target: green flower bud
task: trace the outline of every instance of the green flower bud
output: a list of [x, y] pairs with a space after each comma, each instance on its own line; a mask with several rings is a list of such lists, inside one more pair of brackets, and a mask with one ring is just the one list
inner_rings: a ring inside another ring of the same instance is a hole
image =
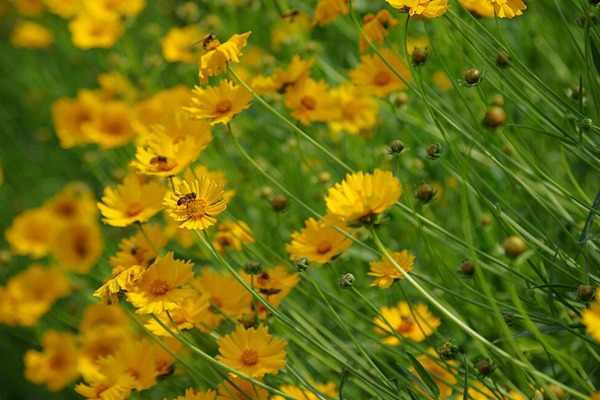
[[477, 69], [473, 68], [471, 68], [464, 74], [464, 78], [467, 84], [472, 85], [473, 85], [477, 84], [480, 80], [481, 76], [481, 72]]
[[250, 260], [245, 263], [243, 267], [244, 272], [249, 275], [257, 275], [261, 273], [262, 271], [262, 263], [263, 262]]
[[295, 271], [300, 273], [305, 271], [308, 267], [310, 263], [309, 259], [306, 257], [301, 257], [296, 259], [293, 263], [293, 267]]
[[346, 290], [351, 288], [353, 285], [355, 281], [355, 279], [354, 275], [350, 273], [346, 273], [346, 274], [341, 275], [338, 280], [338, 283], [339, 287]]
[[439, 357], [444, 360], [450, 360], [455, 358], [459, 351], [458, 346], [452, 341], [447, 341], [440, 347], [436, 350]]
[[433, 143], [427, 147], [426, 151], [426, 155], [428, 159], [432, 160], [436, 160], [437, 159], [441, 156], [442, 152], [442, 146], [439, 142], [435, 142]]
[[589, 285], [585, 284], [581, 284], [583, 285], [579, 285], [576, 291], [577, 297], [579, 300], [585, 303], [590, 302], [594, 297], [595, 291], [593, 287]]

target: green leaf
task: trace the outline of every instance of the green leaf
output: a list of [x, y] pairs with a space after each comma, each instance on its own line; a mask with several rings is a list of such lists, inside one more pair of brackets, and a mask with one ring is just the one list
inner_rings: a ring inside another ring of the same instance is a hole
[[[463, 388], [463, 400], [468, 400], [469, 398], [468, 391], [469, 387], [468, 382], [468, 377], [469, 371], [468, 367], [466, 368], [465, 369], [465, 376]], [[467, 366], [468, 364], [466, 354], [464, 356], [464, 365]]]
[[414, 381], [416, 385], [429, 396], [434, 398], [434, 393], [432, 393], [426, 385], [415, 375], [399, 363], [395, 364], [400, 368], [402, 373], [413, 381]]
[[598, 73], [599, 75], [600, 73], [600, 50], [599, 50], [593, 37], [590, 37], [590, 45], [592, 57], [595, 67]]
[[423, 382], [430, 390], [434, 395], [435, 398], [439, 398], [440, 394], [440, 390], [433, 378], [430, 374], [419, 362], [410, 352], [406, 352], [406, 353], [412, 365], [421, 378]]

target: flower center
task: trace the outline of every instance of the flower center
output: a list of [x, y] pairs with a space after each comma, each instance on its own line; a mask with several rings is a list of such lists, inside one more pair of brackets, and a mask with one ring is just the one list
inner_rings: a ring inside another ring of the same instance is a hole
[[165, 280], [160, 278], [155, 280], [150, 284], [150, 292], [155, 296], [159, 296], [165, 294], [169, 289], [169, 283]]
[[326, 241], [320, 241], [317, 245], [316, 249], [319, 254], [325, 254], [331, 250], [332, 248], [332, 246], [330, 242]]
[[190, 218], [194, 218], [197, 219], [201, 218], [205, 216], [206, 206], [206, 202], [202, 199], [198, 199], [188, 202], [187, 204], [187, 213]]
[[391, 78], [390, 74], [386, 71], [382, 71], [377, 73], [374, 77], [374, 83], [378, 86], [384, 86], [388, 84], [391, 80]]
[[312, 110], [316, 108], [317, 102], [314, 97], [308, 96], [304, 96], [301, 101], [301, 104], [306, 108], [310, 110]]
[[245, 349], [247, 350], [244, 350], [241, 356], [241, 360], [244, 365], [248, 366], [252, 366], [258, 363], [258, 354], [255, 350], [249, 349]]
[[139, 202], [135, 202], [128, 204], [125, 213], [128, 217], [131, 217], [137, 215], [142, 211], [143, 207], [141, 203]]
[[405, 333], [410, 332], [413, 328], [414, 322], [412, 318], [403, 316], [402, 318], [401, 316], [401, 321], [400, 325], [396, 328], [398, 332]]
[[227, 100], [222, 100], [216, 104], [216, 110], [217, 114], [224, 114], [231, 111], [233, 107], [231, 101]]
[[86, 238], [83, 236], [79, 236], [74, 240], [73, 245], [73, 249], [78, 257], [83, 259], [88, 253], [88, 244]]

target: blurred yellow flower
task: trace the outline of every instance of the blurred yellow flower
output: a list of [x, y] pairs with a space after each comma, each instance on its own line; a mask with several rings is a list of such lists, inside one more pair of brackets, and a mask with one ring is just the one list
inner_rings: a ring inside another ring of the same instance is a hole
[[57, 15], [64, 19], [69, 19], [75, 16], [80, 10], [82, 6], [81, 0], [44, 0], [49, 12]]
[[349, 14], [349, 9], [346, 0], [319, 0], [315, 8], [312, 24], [313, 26], [316, 25], [324, 26], [332, 22], [341, 14]]
[[226, 68], [229, 62], [239, 62], [239, 58], [242, 48], [246, 46], [247, 39], [252, 32], [247, 32], [243, 34], [235, 34], [223, 44], [212, 34], [207, 35], [203, 41], [203, 48], [207, 51], [199, 58], [199, 75], [200, 83], [205, 84], [209, 76], [216, 76], [223, 72]]
[[[244, 279], [249, 285], [253, 284], [256, 291], [274, 307], [279, 306], [283, 299], [288, 296], [300, 280], [300, 275], [294, 272], [288, 273], [289, 270], [281, 266], [277, 266], [266, 270], [252, 278], [252, 276], [245, 274], [243, 275]], [[266, 317], [267, 312], [261, 304], [256, 304], [258, 311], [253, 308], [255, 304], [248, 303], [247, 313], [252, 314], [258, 312], [261, 317]]]
[[254, 243], [255, 241], [250, 234], [252, 229], [243, 221], [239, 221], [235, 222], [231, 221], [225, 221], [219, 225], [217, 233], [212, 237], [212, 243], [218, 253], [222, 255], [226, 253], [227, 250], [231, 248], [237, 251], [242, 251], [242, 244], [250, 243]]
[[196, 86], [192, 92], [192, 106], [183, 108], [191, 113], [194, 118], [209, 120], [210, 124], [213, 125], [220, 123], [227, 124], [237, 115], [245, 109], [249, 108], [251, 104], [252, 96], [246, 89], [227, 80], [221, 80], [218, 86], [208, 86], [204, 88]]
[[210, 389], [205, 392], [196, 391], [191, 388], [185, 390], [185, 396], [178, 396], [176, 400], [215, 400], [216, 396], [216, 392]]
[[165, 187], [161, 184], [157, 182], [149, 182], [145, 184], [140, 183], [135, 176], [127, 176], [122, 183], [115, 189], [106, 186], [102, 199], [102, 203], [96, 203], [104, 217], [103, 220], [106, 224], [121, 227], [130, 225], [137, 222], [146, 222], [153, 216], [162, 209], [161, 203], [166, 191]]
[[[451, 368], [457, 363], [454, 360], [446, 361], [439, 360], [435, 351], [433, 348], [428, 348], [429, 355], [426, 354], [422, 354], [416, 357], [421, 366], [429, 372], [440, 390], [440, 398], [444, 399], [450, 396], [453, 390], [452, 385], [456, 384], [457, 380]], [[414, 375], [416, 372], [412, 366], [410, 370]]]
[[53, 241], [56, 228], [56, 220], [48, 210], [41, 208], [34, 208], [26, 211], [14, 218], [10, 226], [5, 232], [5, 237], [10, 246], [12, 252], [17, 255], [28, 255], [34, 258], [41, 258], [48, 254]]
[[133, 109], [128, 103], [118, 100], [115, 100], [102, 103], [102, 105], [96, 108], [89, 121], [81, 125], [84, 135], [88, 138], [90, 142], [95, 143], [104, 148], [112, 148], [121, 146], [128, 143], [134, 138], [135, 132], [131, 124], [133, 117]]
[[290, 255], [290, 260], [293, 261], [301, 257], [307, 257], [311, 263], [325, 264], [331, 262], [334, 258], [347, 251], [353, 242], [348, 237], [336, 229], [335, 226], [344, 231], [349, 232], [349, 229], [345, 223], [331, 218], [324, 218], [316, 222], [312, 217], [305, 221], [305, 227], [299, 232], [293, 232], [291, 236], [292, 241], [285, 245], [285, 249]]
[[430, 313], [426, 304], [419, 303], [414, 305], [410, 305], [406, 302], [400, 300], [395, 307], [383, 307], [379, 310], [385, 321], [379, 317], [374, 318], [375, 330], [378, 334], [387, 335], [380, 342], [391, 345], [399, 345], [400, 341], [391, 331], [386, 321], [398, 332], [399, 336], [415, 342], [420, 342], [424, 340], [436, 330], [441, 325], [441, 321]]
[[329, 85], [323, 80], [317, 82], [310, 78], [307, 78], [287, 88], [285, 95], [285, 104], [291, 111], [291, 116], [307, 126], [314, 122], [318, 121], [325, 122], [334, 120], [338, 117], [339, 111], [337, 107], [336, 100], [329, 91]]
[[100, 17], [87, 13], [80, 13], [73, 19], [69, 23], [68, 27], [71, 33], [71, 38], [74, 45], [79, 48], [85, 50], [93, 48], [111, 48], [117, 40], [124, 32], [124, 26], [120, 17], [115, 14]]
[[[184, 299], [181, 303], [179, 307], [175, 308], [169, 312], [158, 313], [154, 315], [157, 318], [172, 331], [191, 329], [195, 327], [202, 327], [205, 316], [209, 311], [210, 303], [208, 294], [201, 295], [194, 293], [193, 295]], [[172, 334], [164, 328], [159, 322], [154, 319], [149, 319], [144, 326], [154, 334], [160, 336], [164, 336], [168, 337]]]
[[[366, 274], [377, 278], [372, 282], [370, 286], [377, 286], [382, 289], [389, 288], [396, 280], [400, 280], [405, 278], [403, 274], [383, 255], [381, 261], [374, 261], [370, 262], [370, 271]], [[415, 256], [410, 254], [405, 249], [401, 252], [393, 252], [388, 249], [388, 253], [394, 260], [404, 271], [408, 272], [414, 269], [414, 262]]]
[[45, 9], [44, 0], [12, 0], [11, 3], [13, 3], [18, 13], [23, 16], [30, 17], [34, 17], [42, 15]]
[[76, 99], [60, 98], [53, 103], [51, 108], [53, 121], [56, 133], [60, 142], [61, 147], [65, 148], [69, 148], [90, 143], [90, 140], [84, 132], [83, 126], [91, 121], [96, 110], [99, 106], [99, 100], [89, 92], [81, 91]]
[[162, 90], [152, 96], [137, 103], [135, 107], [135, 116], [132, 122], [135, 130], [142, 138], [151, 132], [151, 127], [156, 124], [165, 124], [165, 120], [174, 114], [182, 112], [182, 107], [189, 105], [191, 96], [189, 88], [183, 85], [179, 85], [174, 87]]
[[[407, 88], [407, 86], [382, 60], [378, 55], [364, 55], [361, 56], [359, 65], [353, 70], [349, 72], [349, 77], [356, 86], [378, 97], [383, 97], [395, 91]], [[389, 49], [380, 49], [382, 55], [390, 64], [394, 69], [406, 82], [410, 82], [412, 78], [409, 70], [405, 63]]]
[[70, 333], [52, 330], [48, 330], [43, 335], [41, 340], [42, 346], [42, 351], [32, 350], [28, 350], [24, 356], [24, 366], [25, 364], [24, 376], [30, 381], [37, 384], [44, 384], [50, 391], [55, 392], [62, 390], [73, 381], [79, 377], [79, 373], [77, 369], [78, 351], [77, 347], [76, 336]]
[[117, 71], [110, 72], [98, 75], [97, 79], [101, 89], [97, 91], [100, 98], [104, 100], [123, 100], [129, 103], [136, 100], [138, 93], [138, 88], [129, 80], [127, 76]]
[[[393, 28], [400, 22], [394, 18], [386, 9], [382, 9], [375, 14], [370, 13], [366, 14], [363, 18], [364, 23], [363, 30], [366, 36], [374, 43], [382, 46], [384, 38], [388, 35], [388, 30]], [[366, 51], [369, 47], [369, 45], [362, 35], [359, 35], [359, 51], [362, 52]]]
[[98, 209], [96, 206], [96, 200], [95, 196], [89, 187], [84, 182], [72, 182], [65, 185], [59, 193], [49, 200], [44, 203], [43, 207], [48, 210], [59, 223], [68, 223], [79, 220], [94, 222], [98, 215]]
[[600, 289], [596, 289], [596, 300], [591, 303], [588, 308], [583, 310], [581, 314], [581, 321], [585, 326], [586, 330], [596, 341], [600, 342]]
[[131, 0], [127, 1], [117, 0], [82, 0], [85, 9], [93, 15], [101, 18], [106, 17], [111, 17], [115, 15], [131, 17], [140, 13], [146, 7], [146, 0]]
[[402, 192], [402, 188], [398, 179], [389, 171], [384, 171], [377, 169], [372, 174], [360, 172], [352, 174], [347, 174], [346, 178], [340, 183], [336, 183], [335, 186], [330, 188], [325, 198], [328, 214], [335, 216], [349, 223], [358, 221], [365, 222], [371, 222], [376, 215], [384, 212], [398, 200]]
[[51, 46], [54, 41], [54, 35], [52, 31], [40, 24], [28, 21], [21, 21], [16, 24], [11, 34], [11, 41], [14, 46], [26, 48], [46, 48]]
[[[334, 382], [329, 382], [325, 384], [312, 384], [312, 387], [318, 391], [321, 395], [316, 394], [311, 390], [289, 384], [280, 386], [279, 390], [283, 393], [296, 399], [309, 400], [319, 400], [323, 399], [322, 395], [326, 396], [325, 398], [335, 399], [340, 394]], [[285, 398], [279, 395], [270, 396], [270, 400], [285, 400]]]
[[277, 91], [283, 91], [290, 85], [307, 78], [310, 73], [310, 69], [314, 63], [315, 59], [311, 58], [307, 60], [302, 60], [299, 55], [295, 55], [292, 59], [287, 69], [276, 68], [273, 74], [269, 77], [258, 76], [253, 79], [251, 87], [257, 94], [261, 95]]
[[227, 365], [237, 371], [253, 378], [260, 378], [269, 373], [276, 373], [283, 368], [286, 362], [285, 358], [286, 354], [284, 349], [287, 343], [284, 339], [277, 339], [270, 335], [266, 326], [261, 325], [256, 328], [245, 329], [242, 325], [237, 325], [235, 331], [228, 335], [221, 337], [217, 342], [220, 354], [216, 356], [217, 360]]
[[162, 54], [166, 61], [172, 62], [194, 63], [197, 59], [196, 50], [195, 52], [194, 44], [204, 35], [196, 25], [189, 25], [184, 27], [175, 27], [170, 29], [162, 40], [161, 45]]
[[88, 273], [98, 260], [102, 254], [104, 246], [104, 242], [102, 234], [96, 222], [80, 221], [75, 220], [65, 225], [56, 232], [52, 253], [58, 263], [60, 268], [78, 274], [84, 274]]
[[144, 232], [139, 232], [133, 236], [121, 240], [118, 246], [120, 251], [110, 257], [109, 264], [114, 268], [121, 266], [125, 268], [131, 267], [135, 265], [140, 265], [145, 268], [149, 266], [150, 262], [155, 259], [158, 255], [155, 250], [161, 251], [167, 243], [168, 239], [164, 235], [161, 226], [157, 224], [152, 226], [147, 225], [143, 226]]
[[330, 129], [334, 132], [345, 132], [351, 134], [358, 134], [362, 131], [367, 131], [376, 125], [379, 111], [379, 105], [375, 98], [352, 84], [351, 82], [347, 82], [331, 91], [331, 95], [335, 98], [338, 104], [339, 112], [336, 118], [328, 122]]
[[399, 9], [403, 9], [404, 7], [408, 7], [408, 12], [410, 16], [416, 15], [420, 15], [427, 18], [434, 18], [443, 15], [450, 6], [447, 5], [448, 0], [385, 0], [393, 7]]
[[494, 5], [491, 1], [469, 0], [459, 0], [460, 3], [469, 11], [475, 14], [480, 17], [493, 18], [495, 14], [494, 9]]

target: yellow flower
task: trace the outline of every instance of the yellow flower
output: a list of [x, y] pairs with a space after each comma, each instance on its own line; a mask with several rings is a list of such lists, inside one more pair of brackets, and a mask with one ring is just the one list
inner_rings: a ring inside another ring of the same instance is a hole
[[341, 86], [331, 91], [331, 93], [338, 103], [339, 112], [336, 119], [329, 121], [329, 126], [333, 132], [338, 132], [343, 131], [352, 134], [357, 134], [363, 131], [371, 129], [376, 125], [379, 108], [378, 102], [367, 93], [366, 93], [350, 83], [346, 83]]
[[583, 310], [581, 314], [581, 321], [585, 326], [587, 331], [596, 341], [600, 342], [600, 288], [596, 292], [596, 301], [592, 302], [589, 306], [589, 308]]
[[184, 221], [178, 226], [181, 228], [204, 230], [213, 225], [217, 222], [216, 216], [222, 213], [227, 208], [227, 202], [224, 198], [223, 186], [216, 183], [205, 176], [201, 176], [199, 181], [194, 181], [191, 184], [184, 180], [178, 186], [177, 192], [170, 192], [164, 199], [164, 204], [169, 215], [176, 221]]
[[50, 391], [55, 392], [62, 390], [70, 383], [79, 377], [79, 373], [77, 369], [78, 352], [75, 335], [69, 333], [50, 330], [45, 332], [42, 338], [42, 351], [28, 350], [24, 356], [24, 363], [25, 367], [24, 376], [30, 381], [37, 384], [45, 384]]
[[[220, 170], [209, 170], [205, 165], [198, 164], [191, 170], [188, 169], [183, 175], [183, 179], [189, 181], [193, 181], [196, 176], [207, 176], [211, 180], [222, 186], [227, 186], [228, 182], [224, 171]], [[231, 200], [235, 195], [236, 192], [235, 189], [229, 189], [224, 192], [224, 199], [227, 201]]]
[[213, 76], [218, 75], [225, 70], [229, 62], [239, 62], [238, 56], [242, 55], [241, 49], [246, 46], [247, 39], [252, 32], [247, 32], [243, 34], [235, 34], [222, 45], [214, 35], [210, 34], [203, 40], [203, 47], [207, 52], [199, 58], [199, 73], [200, 83], [205, 84], [209, 76]]
[[96, 206], [96, 200], [95, 196], [89, 187], [84, 182], [71, 182], [64, 186], [62, 190], [51, 199], [44, 203], [43, 207], [49, 211], [60, 223], [69, 223], [73, 221], [80, 220], [92, 222], [96, 221], [98, 214], [98, 209]]
[[234, 118], [238, 114], [251, 106], [252, 95], [245, 89], [227, 80], [221, 80], [218, 87], [209, 86], [205, 88], [195, 87], [192, 92], [192, 106], [183, 108], [191, 113], [194, 118], [203, 119], [209, 119], [211, 126], [220, 123], [226, 124]]
[[128, 329], [128, 325], [131, 324], [131, 320], [128, 314], [121, 307], [98, 304], [94, 304], [86, 307], [79, 323], [79, 332], [84, 335], [100, 329]]
[[78, 362], [78, 369], [84, 380], [88, 382], [95, 382], [104, 378], [103, 377], [97, 362], [101, 359], [115, 353], [123, 346], [128, 346], [132, 344], [134, 340], [132, 333], [131, 326], [127, 325], [115, 326], [101, 325], [79, 335], [79, 344], [80, 356]]
[[178, 86], [163, 90], [146, 99], [139, 102], [135, 107], [134, 118], [132, 122], [135, 131], [139, 133], [142, 138], [151, 132], [151, 127], [156, 124], [162, 124], [166, 126], [172, 127], [172, 123], [167, 123], [165, 120], [175, 113], [182, 111], [182, 107], [190, 105], [190, 91], [188, 87], [183, 85]]
[[100, 74], [97, 79], [101, 89], [99, 91], [99, 97], [104, 100], [112, 100], [121, 99], [129, 102], [133, 102], [137, 99], [138, 93], [137, 87], [129, 80], [127, 76], [117, 71]]
[[475, 14], [480, 17], [484, 17], [493, 18], [495, 14], [494, 9], [494, 5], [491, 1], [469, 0], [459, 0], [460, 3], [469, 11]]
[[116, 368], [105, 368], [104, 374], [99, 374], [95, 377], [87, 382], [89, 384], [81, 383], [77, 384], [74, 389], [79, 394], [89, 399], [96, 400], [124, 400], [128, 398], [133, 388], [134, 380], [130, 374], [123, 374]]
[[242, 250], [242, 243], [255, 243], [254, 239], [250, 236], [251, 230], [247, 224], [243, 221], [231, 222], [233, 221], [225, 221], [218, 226], [218, 231], [212, 239], [212, 243], [219, 254], [223, 255], [230, 247], [237, 251]]
[[[440, 390], [440, 398], [444, 399], [451, 395], [453, 390], [451, 385], [457, 384], [457, 380], [452, 372], [450, 367], [455, 365], [455, 361], [453, 360], [445, 362], [437, 358], [437, 354], [433, 348], [429, 348], [428, 351], [429, 355], [425, 354], [422, 354], [416, 357], [418, 362], [429, 372]], [[413, 367], [409, 368], [413, 374], [417, 374]]]
[[18, 13], [23, 16], [32, 17], [40, 16], [44, 11], [45, 6], [44, 4], [44, 0], [12, 0], [11, 3], [15, 6]]
[[522, 11], [528, 8], [522, 0], [491, 0], [494, 6], [495, 14], [500, 18], [507, 18], [511, 19], [515, 17], [523, 14]]
[[319, 121], [324, 122], [334, 120], [337, 118], [339, 112], [336, 103], [336, 99], [328, 92], [329, 86], [325, 81], [321, 81], [317, 82], [310, 78], [307, 78], [287, 88], [285, 95], [285, 105], [292, 110], [291, 115], [303, 124], [309, 126], [312, 122]]
[[[382, 46], [384, 38], [388, 35], [388, 29], [392, 29], [400, 22], [395, 18], [385, 9], [379, 11], [376, 15], [369, 13], [363, 17], [364, 24], [363, 26], [363, 30], [366, 36], [374, 43]], [[370, 47], [362, 35], [359, 35], [359, 51], [364, 52]]]
[[190, 261], [174, 260], [173, 252], [169, 252], [163, 257], [157, 257], [156, 261], [143, 273], [141, 278], [136, 284], [133, 291], [127, 293], [127, 299], [133, 306], [137, 308], [136, 313], [140, 314], [159, 313], [179, 307], [184, 299], [196, 293], [190, 289], [181, 289], [180, 287], [186, 284], [193, 278], [194, 274], [192, 270], [193, 265]]
[[400, 197], [402, 190], [399, 180], [389, 171], [383, 171], [376, 168], [373, 174], [365, 174], [362, 172], [352, 174], [348, 174], [342, 183], [336, 183], [334, 187], [330, 188], [326, 197], [325, 197], [328, 213], [341, 219], [348, 223], [353, 222], [360, 221], [370, 222], [375, 215], [382, 213], [394, 204]]
[[53, 103], [51, 108], [53, 121], [57, 135], [59, 139], [61, 147], [65, 148], [69, 148], [90, 143], [90, 140], [83, 131], [83, 126], [91, 121], [99, 104], [99, 100], [87, 91], [81, 91], [76, 99], [60, 98]]
[[[280, 387], [279, 390], [285, 394], [296, 399], [309, 400], [319, 400], [323, 398], [322, 396], [317, 396], [313, 391], [292, 385], [288, 384]], [[340, 394], [334, 382], [329, 382], [325, 384], [314, 384], [312, 385], [320, 394], [332, 399], [336, 398]], [[271, 396], [270, 400], [286, 400], [281, 395]]]
[[327, 264], [340, 254], [346, 252], [353, 242], [345, 235], [336, 229], [335, 226], [344, 231], [349, 233], [349, 229], [345, 223], [328, 218], [322, 219], [316, 222], [312, 217], [305, 221], [305, 228], [299, 232], [295, 232], [291, 234], [292, 241], [285, 246], [286, 251], [291, 254], [289, 259], [293, 261], [301, 257], [307, 257], [311, 263]]
[[201, 392], [197, 392], [193, 389], [191, 388], [187, 388], [184, 396], [178, 396], [176, 400], [215, 400], [216, 396], [216, 392], [210, 389], [206, 392], [205, 393]]
[[246, 329], [242, 325], [237, 325], [235, 331], [228, 335], [221, 337], [217, 342], [220, 354], [216, 356], [217, 360], [227, 365], [237, 371], [253, 378], [260, 378], [269, 373], [277, 373], [286, 363], [285, 357], [286, 353], [284, 349], [287, 344], [285, 340], [272, 337], [268, 332], [268, 328], [263, 325], [256, 328]]
[[110, 48], [124, 32], [124, 26], [119, 16], [115, 15], [105, 16], [101, 18], [87, 13], [80, 13], [75, 18], [70, 21], [68, 26], [71, 33], [71, 40], [76, 47], [86, 50], [92, 48]]
[[590, 396], [589, 400], [600, 400], [600, 391], [595, 391], [597, 392], [592, 393]]
[[[252, 279], [249, 275], [244, 275], [244, 280], [250, 285], [252, 281], [255, 289], [258, 293], [274, 307], [277, 307], [286, 296], [290, 293], [300, 280], [298, 273], [288, 273], [285, 268], [281, 266], [266, 270]], [[267, 312], [260, 303], [255, 305], [259, 307], [258, 311], [261, 316]], [[256, 312], [253, 308], [247, 311], [252, 314]], [[248, 303], [248, 307], [254, 307], [253, 303]]]
[[23, 21], [16, 24], [11, 34], [11, 41], [14, 46], [26, 48], [46, 48], [51, 46], [54, 41], [54, 35], [50, 30], [40, 24], [28, 21]]
[[88, 273], [98, 260], [102, 254], [103, 246], [103, 237], [99, 227], [95, 222], [79, 221], [75, 220], [65, 225], [57, 231], [52, 249], [52, 253], [61, 268], [79, 274], [83, 274]]
[[434, 18], [443, 15], [450, 6], [447, 5], [448, 0], [385, 0], [393, 7], [399, 9], [403, 9], [404, 7], [408, 7], [408, 12], [410, 16], [416, 15], [420, 15], [427, 18]]
[[[377, 286], [383, 289], [389, 288], [396, 280], [404, 279], [404, 275], [398, 271], [396, 267], [384, 256], [383, 256], [381, 261], [374, 261], [370, 262], [370, 271], [366, 275], [378, 277], [369, 286]], [[392, 252], [388, 250], [389, 254], [404, 271], [408, 272], [414, 269], [414, 262], [415, 256], [409, 254], [406, 249], [401, 252]]]
[[193, 63], [197, 58], [193, 45], [203, 34], [197, 26], [193, 25], [189, 25], [181, 28], [175, 27], [169, 30], [161, 43], [162, 54], [166, 61], [171, 62]]
[[[354, 85], [378, 97], [383, 97], [395, 91], [407, 88], [406, 84], [386, 65], [378, 55], [363, 55], [360, 59], [360, 64], [353, 70], [348, 73]], [[410, 82], [412, 79], [408, 68], [405, 63], [398, 58], [390, 49], [380, 49], [382, 55], [390, 64], [399, 75], [403, 77], [406, 82]]]
[[104, 195], [102, 198], [102, 203], [96, 203], [104, 217], [103, 220], [108, 225], [120, 227], [127, 226], [137, 222], [146, 222], [153, 216], [162, 209], [161, 204], [163, 198], [166, 191], [163, 185], [157, 182], [150, 182], [146, 184], [141, 184], [134, 176], [129, 176], [124, 179], [124, 182], [115, 189], [108, 187], [104, 188]]
[[299, 55], [295, 55], [292, 59], [287, 69], [276, 68], [273, 74], [267, 78], [260, 76], [255, 77], [252, 82], [252, 87], [255, 92], [260, 95], [283, 90], [288, 86], [305, 79], [309, 76], [310, 69], [314, 63], [315, 59], [311, 58], [307, 60], [302, 60]]
[[349, 9], [346, 0], [319, 0], [315, 9], [314, 16], [312, 22], [312, 26], [317, 25], [324, 26], [329, 23], [333, 22], [340, 14], [349, 14]]
[[[430, 335], [441, 325], [441, 321], [429, 312], [427, 305], [421, 303], [410, 306], [407, 302], [401, 301], [394, 307], [382, 307], [380, 311], [385, 320], [397, 331], [400, 336], [415, 342], [420, 342]], [[375, 331], [380, 334], [388, 335], [380, 341], [383, 343], [393, 345], [399, 345], [400, 341], [397, 337], [391, 334], [389, 325], [379, 317], [374, 318], [375, 327]]]
[[146, 0], [132, 0], [128, 1], [114, 0], [82, 0], [86, 10], [87, 10], [92, 14], [99, 17], [125, 16], [131, 17], [137, 15], [145, 8]]
[[96, 143], [104, 148], [114, 148], [128, 143], [135, 137], [135, 132], [131, 123], [133, 116], [133, 109], [128, 103], [118, 100], [113, 100], [104, 103], [95, 109], [89, 121], [81, 125], [83, 133], [91, 143]]
[[82, 5], [80, 0], [44, 0], [49, 12], [57, 15], [64, 19], [69, 19], [75, 16], [79, 11]]
[[109, 264], [114, 268], [121, 266], [127, 268], [136, 265], [140, 265], [144, 267], [148, 267], [150, 262], [158, 256], [154, 249], [160, 250], [164, 248], [168, 240], [163, 234], [160, 225], [149, 226], [145, 225], [143, 228], [145, 233], [139, 232], [131, 237], [122, 239], [119, 245], [119, 251], [109, 259]]
[[10, 246], [13, 253], [17, 255], [28, 255], [34, 258], [41, 258], [48, 254], [51, 246], [53, 242], [56, 229], [55, 220], [52, 215], [48, 210], [41, 208], [36, 208], [25, 211], [14, 219], [11, 225], [5, 232], [5, 237]]
[[[195, 294], [186, 298], [182, 301], [180, 306], [172, 310], [168, 314], [164, 312], [155, 315], [160, 321], [172, 331], [190, 329], [197, 326], [201, 327], [210, 306], [208, 294], [202, 295]], [[157, 320], [151, 319], [144, 326], [154, 334], [160, 336], [172, 336]], [[173, 321], [177, 327], [176, 329], [171, 321]]]
[[263, 400], [269, 398], [269, 392], [263, 388], [254, 384], [251, 382], [240, 377], [231, 377], [230, 375], [229, 379], [219, 384], [217, 400]]

